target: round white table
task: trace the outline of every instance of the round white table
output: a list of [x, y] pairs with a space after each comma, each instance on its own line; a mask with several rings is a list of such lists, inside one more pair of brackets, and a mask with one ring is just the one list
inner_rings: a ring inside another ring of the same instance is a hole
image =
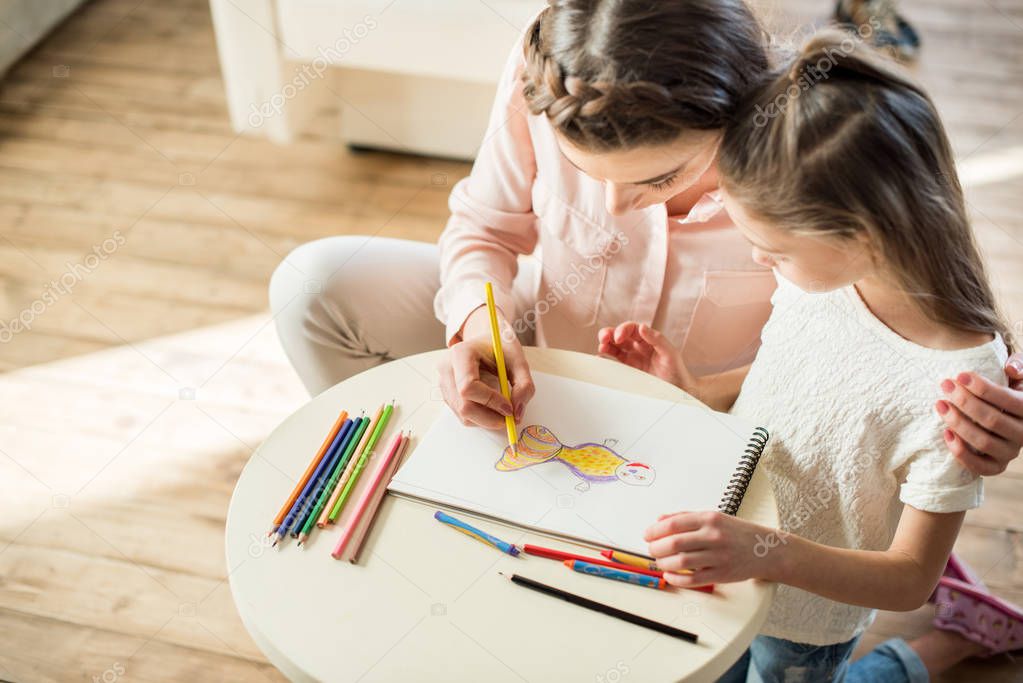
[[[456, 533], [433, 519], [435, 507], [387, 495], [356, 565], [329, 556], [340, 532], [334, 527], [317, 532], [302, 549], [289, 538], [279, 550], [271, 549], [265, 536], [270, 523], [342, 408], [357, 414], [394, 398], [398, 407], [387, 430], [388, 438], [401, 428], [422, 436], [445, 406], [436, 385], [436, 365], [444, 350], [399, 359], [352, 377], [315, 397], [283, 422], [251, 457], [240, 477], [231, 500], [226, 529], [226, 550], [231, 590], [245, 626], [270, 661], [292, 680], [385, 681], [631, 681], [715, 680], [748, 646], [766, 617], [775, 586], [753, 581], [718, 586], [713, 594], [694, 591], [656, 591], [568, 572], [559, 562], [531, 556], [511, 557]], [[570, 351], [526, 348], [531, 368], [660, 398], [695, 401], [670, 384], [610, 360]], [[498, 572], [519, 574], [698, 633], [700, 641], [694, 645], [566, 603], [513, 584]], [[774, 500], [763, 472], [752, 480], [739, 515], [772, 526], [777, 524]], [[489, 521], [478, 521], [480, 527], [512, 543], [532, 543], [579, 552], [578, 546]]]

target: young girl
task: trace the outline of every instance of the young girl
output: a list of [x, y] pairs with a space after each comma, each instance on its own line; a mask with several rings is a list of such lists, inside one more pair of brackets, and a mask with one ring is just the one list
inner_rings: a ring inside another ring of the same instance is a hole
[[[669, 582], [683, 586], [757, 578], [781, 583], [762, 633], [725, 679], [833, 681], [851, 673], [856, 680], [922, 680], [950, 663], [931, 652], [914, 652], [899, 640], [848, 667], [849, 656], [877, 609], [912, 610], [924, 604], [937, 586], [966, 511], [981, 504], [981, 481], [947, 454], [928, 378], [966, 368], [961, 385], [979, 376], [1001, 381], [1007, 338], [969, 226], [949, 144], [930, 98], [895, 67], [842, 34], [821, 34], [787, 68], [754, 92], [724, 136], [719, 161], [724, 206], [752, 247], [754, 260], [774, 269], [778, 285], [760, 349], [750, 369], [695, 378], [667, 338], [648, 326], [629, 323], [599, 331], [599, 351], [676, 383], [717, 409], [727, 409], [768, 427], [773, 435], [761, 463], [776, 494], [782, 530], [773, 530], [718, 513], [684, 512], [663, 517], [648, 530], [649, 551], [665, 571], [692, 570], [691, 574], [667, 573]], [[1022, 616], [1010, 606], [992, 600], [981, 618], [975, 605], [955, 592], [944, 592], [955, 628], [981, 650], [1008, 650], [1023, 644]], [[855, 370], [835, 378], [836, 358]], [[963, 390], [951, 382], [945, 392]]]

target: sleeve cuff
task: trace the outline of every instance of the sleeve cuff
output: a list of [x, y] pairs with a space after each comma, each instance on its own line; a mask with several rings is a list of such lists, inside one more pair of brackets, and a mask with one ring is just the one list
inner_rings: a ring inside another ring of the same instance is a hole
[[902, 484], [900, 492], [900, 501], [924, 512], [944, 513], [959, 512], [979, 507], [983, 501], [983, 488], [982, 479], [978, 478], [968, 483], [957, 487], [941, 488], [933, 488], [914, 485], [907, 483]]
[[[442, 304], [442, 308], [446, 321], [446, 343], [448, 347], [461, 341], [460, 331], [469, 315], [478, 308], [486, 305], [485, 281], [480, 280], [459, 283], [455, 286], [459, 292]], [[493, 283], [495, 304], [509, 322], [513, 322], [517, 314], [513, 297], [500, 285]], [[440, 296], [437, 303], [440, 304]]]

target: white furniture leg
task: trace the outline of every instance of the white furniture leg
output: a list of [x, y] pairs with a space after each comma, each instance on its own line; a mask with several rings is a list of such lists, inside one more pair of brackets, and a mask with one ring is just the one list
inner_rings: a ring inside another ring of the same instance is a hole
[[298, 56], [279, 36], [276, 0], [210, 0], [211, 11], [231, 122], [235, 131], [261, 136], [278, 143], [286, 143], [292, 141], [312, 114], [323, 97], [325, 75], [328, 67], [325, 63], [297, 63]]

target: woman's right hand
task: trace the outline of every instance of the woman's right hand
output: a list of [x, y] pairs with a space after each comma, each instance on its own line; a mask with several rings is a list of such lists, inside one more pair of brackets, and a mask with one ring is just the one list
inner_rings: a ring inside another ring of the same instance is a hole
[[462, 341], [453, 344], [438, 366], [441, 392], [446, 403], [466, 426], [479, 426], [491, 429], [504, 429], [506, 415], [513, 414], [517, 422], [521, 419], [526, 405], [536, 391], [522, 346], [508, 324], [499, 313], [499, 325], [502, 331], [502, 347], [511, 393], [511, 402], [504, 398], [499, 389], [488, 310], [484, 305], [471, 312], [462, 329]]

